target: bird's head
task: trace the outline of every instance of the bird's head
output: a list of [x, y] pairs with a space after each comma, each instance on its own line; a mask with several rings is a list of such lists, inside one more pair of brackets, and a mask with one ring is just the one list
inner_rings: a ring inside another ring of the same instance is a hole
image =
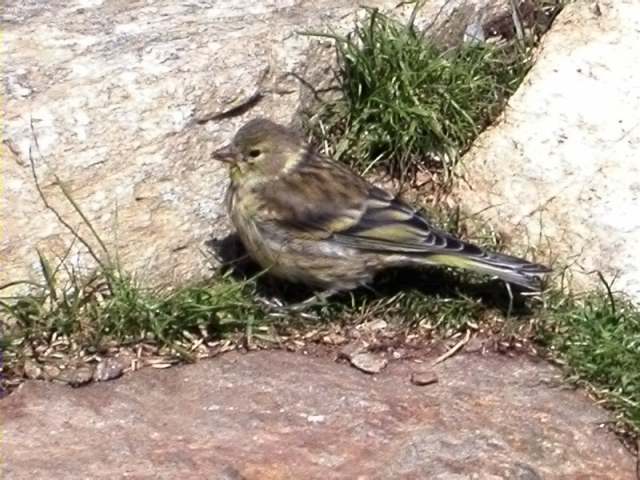
[[214, 152], [212, 158], [230, 164], [231, 181], [238, 182], [250, 180], [260, 181], [275, 178], [289, 169], [295, 167], [301, 156], [301, 152], [304, 148], [304, 143], [300, 137], [288, 128], [263, 118], [258, 118], [248, 122], [238, 130], [230, 144]]

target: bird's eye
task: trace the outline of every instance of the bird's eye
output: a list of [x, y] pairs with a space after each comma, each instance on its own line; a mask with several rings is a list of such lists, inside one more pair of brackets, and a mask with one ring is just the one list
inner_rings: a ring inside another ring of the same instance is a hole
[[260, 156], [261, 152], [259, 149], [251, 149], [249, 152], [249, 156], [252, 158], [256, 158]]

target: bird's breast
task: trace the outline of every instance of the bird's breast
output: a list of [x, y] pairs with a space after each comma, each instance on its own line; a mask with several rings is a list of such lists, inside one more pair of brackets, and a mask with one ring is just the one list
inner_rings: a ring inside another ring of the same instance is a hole
[[261, 206], [259, 200], [254, 193], [239, 186], [235, 186], [232, 184], [229, 189], [227, 196], [227, 207], [230, 218], [243, 244], [252, 258], [265, 268], [270, 268], [275, 261], [275, 253], [271, 247], [271, 242], [267, 239], [263, 237], [263, 233], [257, 222], [257, 214]]

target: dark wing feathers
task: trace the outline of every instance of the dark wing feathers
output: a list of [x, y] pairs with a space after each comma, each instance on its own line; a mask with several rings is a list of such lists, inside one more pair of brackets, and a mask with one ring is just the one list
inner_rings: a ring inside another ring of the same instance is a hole
[[367, 198], [368, 183], [341, 166], [335, 165], [329, 171], [327, 163], [317, 160], [314, 162], [306, 161], [301, 166], [277, 180], [260, 185], [257, 194], [260, 204], [258, 209], [263, 221], [275, 222], [289, 229], [301, 231], [307, 237], [311, 235], [319, 239], [329, 238], [334, 231], [347, 228], [358, 221], [362, 207], [362, 199]]
[[458, 252], [473, 255], [481, 255], [483, 251], [433, 227], [426, 218], [401, 200], [381, 189], [370, 184], [341, 165], [316, 157], [312, 159], [308, 158], [292, 171], [287, 173], [276, 182], [270, 182], [262, 187], [258, 195], [262, 202], [260, 210], [264, 216], [263, 220], [274, 222], [286, 228], [299, 231], [302, 236], [320, 239], [331, 239], [339, 243], [364, 250], [381, 252], [414, 253]]
[[471, 254], [482, 254], [479, 248], [461, 241], [452, 236], [433, 227], [424, 216], [410, 207], [399, 199], [390, 200], [385, 208], [365, 208], [359, 221], [353, 226], [341, 232], [334, 232], [337, 240], [349, 245], [375, 251], [391, 251], [411, 253], [424, 253], [440, 251], [453, 251]]

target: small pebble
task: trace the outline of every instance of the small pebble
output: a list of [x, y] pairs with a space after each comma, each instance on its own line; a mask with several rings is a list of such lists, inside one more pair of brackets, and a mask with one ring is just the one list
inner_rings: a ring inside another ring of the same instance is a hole
[[364, 372], [373, 374], [378, 373], [385, 368], [388, 362], [386, 358], [377, 356], [368, 352], [364, 352], [362, 353], [358, 353], [350, 357], [350, 363], [356, 368]]
[[338, 354], [340, 358], [344, 358], [350, 360], [356, 355], [360, 354], [364, 350], [368, 347], [365, 342], [359, 339], [349, 343], [341, 348]]
[[472, 336], [464, 347], [464, 351], [469, 352], [480, 352], [484, 349], [485, 345], [485, 340], [476, 336]]
[[344, 336], [337, 333], [331, 333], [326, 335], [322, 338], [323, 342], [333, 345], [340, 345], [344, 344], [347, 340]]
[[93, 380], [98, 382], [102, 382], [111, 380], [119, 377], [122, 375], [124, 368], [123, 362], [116, 358], [105, 358], [98, 363], [93, 374]]
[[425, 370], [423, 371], [416, 371], [412, 373], [410, 379], [412, 384], [419, 386], [424, 386], [439, 382], [436, 373], [432, 370]]
[[397, 360], [403, 358], [406, 354], [406, 352], [403, 348], [396, 350], [393, 351], [392, 355], [395, 360]]
[[60, 368], [54, 365], [44, 365], [43, 369], [44, 371], [45, 376], [50, 380], [55, 379], [60, 373]]
[[387, 326], [387, 322], [383, 320], [378, 320], [374, 321], [364, 324], [363, 327], [371, 331], [384, 330]]
[[33, 379], [38, 379], [42, 377], [42, 369], [38, 363], [32, 360], [26, 360], [24, 364], [24, 374], [26, 378]]
[[73, 387], [78, 387], [89, 383], [93, 378], [94, 369], [88, 365], [83, 365], [75, 368], [69, 368], [62, 370], [55, 380], [68, 384]]
[[326, 416], [322, 415], [310, 415], [306, 417], [308, 422], [313, 424], [324, 423], [326, 420]]

